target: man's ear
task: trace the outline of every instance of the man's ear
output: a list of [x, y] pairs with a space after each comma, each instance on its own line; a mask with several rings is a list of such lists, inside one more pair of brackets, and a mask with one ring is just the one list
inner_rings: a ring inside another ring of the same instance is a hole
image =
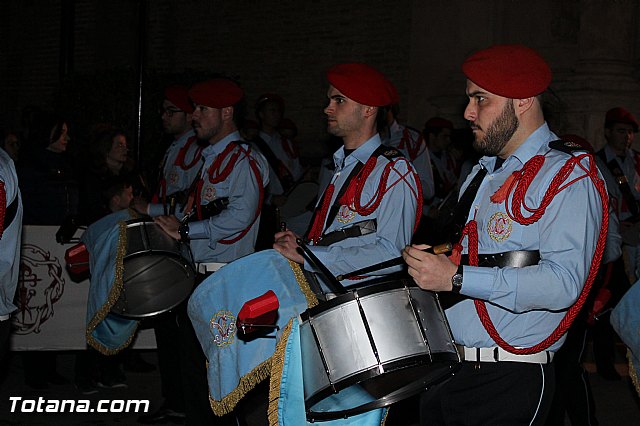
[[534, 97], [528, 97], [530, 98], [516, 99], [513, 100], [514, 104], [514, 108], [516, 113], [516, 115], [520, 115], [524, 113], [530, 109], [534, 104], [536, 102], [536, 98]]
[[378, 107], [369, 106], [365, 106], [364, 109], [364, 116], [367, 117], [374, 115], [374, 116], [377, 115]]
[[222, 116], [223, 120], [227, 121], [228, 120], [233, 120], [233, 116], [234, 108], [231, 106], [223, 108], [222, 109]]

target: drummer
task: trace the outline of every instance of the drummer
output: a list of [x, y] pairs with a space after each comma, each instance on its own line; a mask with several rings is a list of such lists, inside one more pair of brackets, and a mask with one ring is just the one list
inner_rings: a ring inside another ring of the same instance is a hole
[[[497, 45], [475, 53], [465, 60], [462, 69], [467, 78], [466, 91], [469, 101], [464, 113], [475, 136], [474, 147], [484, 154], [463, 186], [458, 206], [464, 205], [463, 220], [466, 224], [462, 252], [475, 260], [477, 253], [483, 266], [470, 266], [464, 255], [459, 267], [444, 255], [433, 255], [422, 251], [426, 246], [418, 245], [407, 247], [403, 253], [410, 274], [422, 289], [457, 293], [466, 297], [445, 311], [463, 360], [461, 370], [446, 383], [431, 388], [422, 395], [420, 414], [422, 424], [500, 424], [517, 425], [544, 424], [554, 391], [553, 355], [563, 343], [565, 327], [559, 325], [578, 298], [590, 272], [595, 272], [602, 253], [594, 255], [604, 221], [602, 201], [607, 195], [592, 157], [583, 150], [564, 144], [549, 128], [543, 114], [541, 96], [551, 82], [551, 69], [538, 53], [523, 45]], [[474, 181], [480, 186], [468, 196], [467, 191], [474, 186]], [[567, 171], [563, 177], [558, 172], [564, 166]], [[542, 198], [551, 193], [548, 205]], [[504, 256], [486, 256], [499, 253]]]
[[[202, 152], [204, 163], [193, 199], [192, 216], [186, 221], [179, 221], [176, 216], [159, 216], [155, 220], [167, 233], [177, 240], [190, 244], [191, 250], [200, 272], [208, 273], [217, 262], [227, 263], [253, 252], [260, 219], [260, 207], [265, 187], [268, 183], [268, 165], [263, 156], [250, 148], [242, 139], [237, 129], [237, 122], [243, 115], [244, 92], [233, 80], [218, 78], [196, 84], [189, 91], [189, 97], [194, 105], [193, 118], [193, 127], [198, 138], [209, 144]], [[183, 389], [187, 420], [189, 424], [213, 424], [213, 414], [209, 404], [205, 358], [187, 315], [185, 302], [178, 312], [180, 356]]]
[[[331, 181], [318, 202], [308, 231], [305, 237], [313, 254], [326, 266], [333, 275], [345, 274], [375, 263], [398, 257], [403, 247], [410, 241], [418, 219], [421, 214], [422, 194], [418, 177], [412, 165], [397, 150], [383, 146], [378, 131], [386, 126], [387, 111], [394, 99], [389, 81], [382, 73], [370, 66], [362, 63], [347, 63], [334, 66], [327, 73], [329, 88], [327, 93], [328, 104], [324, 111], [327, 117], [327, 129], [329, 133], [342, 139], [343, 145], [333, 155], [335, 166]], [[273, 248], [287, 258], [300, 264], [308, 271], [316, 271], [315, 266], [307, 263], [297, 250], [299, 236], [289, 230], [276, 233]], [[377, 274], [391, 273], [394, 269], [388, 269]]]

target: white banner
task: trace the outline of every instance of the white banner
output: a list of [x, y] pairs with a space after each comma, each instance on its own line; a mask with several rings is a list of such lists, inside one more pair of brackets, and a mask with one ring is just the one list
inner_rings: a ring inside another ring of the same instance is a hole
[[[16, 304], [18, 309], [14, 314], [12, 320], [14, 328], [12, 333], [11, 350], [81, 350], [86, 348], [85, 330], [86, 326], [86, 309], [89, 286], [89, 281], [73, 282], [68, 274], [65, 266], [65, 251], [74, 244], [62, 245], [56, 242], [55, 235], [59, 227], [47, 226], [23, 226], [23, 233], [20, 277], [16, 294]], [[141, 349], [156, 348], [153, 329], [138, 330], [138, 335], [133, 347]]]

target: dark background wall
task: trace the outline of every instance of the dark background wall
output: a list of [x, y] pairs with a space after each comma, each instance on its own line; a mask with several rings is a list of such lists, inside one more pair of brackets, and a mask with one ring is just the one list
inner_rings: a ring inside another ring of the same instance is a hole
[[[287, 101], [286, 115], [298, 123], [303, 154], [310, 159], [325, 154], [323, 109], [326, 90], [324, 71], [333, 64], [346, 61], [365, 61], [385, 72], [397, 85], [401, 98], [401, 119], [419, 129], [431, 115], [443, 115], [463, 127], [464, 81], [459, 64], [471, 51], [496, 43], [525, 43], [537, 49], [549, 60], [555, 75], [548, 104], [550, 121], [559, 132], [569, 131], [587, 136], [596, 146], [601, 144], [602, 115], [609, 107], [623, 105], [636, 114], [640, 113], [638, 2], [631, 0], [543, 0], [536, 2], [516, 0], [461, 1], [419, 0], [382, 1], [344, 0], [305, 1], [137, 0], [9, 0], [3, 2], [0, 20], [0, 100], [5, 114], [0, 114], [0, 127], [19, 128], [21, 111], [27, 104], [57, 109], [73, 119], [80, 141], [86, 126], [103, 120], [129, 128], [135, 140], [138, 117], [138, 96], [142, 92], [141, 141], [148, 146], [157, 136], [160, 127], [156, 112], [161, 86], [180, 76], [193, 81], [219, 72], [238, 78], [246, 91], [250, 105], [263, 92], [279, 92]], [[138, 69], [145, 71], [140, 81]]]

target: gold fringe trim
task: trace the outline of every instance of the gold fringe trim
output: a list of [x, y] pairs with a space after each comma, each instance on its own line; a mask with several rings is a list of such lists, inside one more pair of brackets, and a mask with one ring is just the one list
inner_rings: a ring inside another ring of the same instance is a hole
[[[640, 395], [640, 381], [637, 372], [636, 367], [633, 362], [633, 354], [629, 348], [627, 351], [627, 355], [629, 366], [629, 375], [631, 379], [636, 391], [638, 394], [639, 397]], [[640, 368], [640, 366], [637, 367]]]
[[264, 380], [269, 377], [271, 366], [271, 358], [268, 358], [240, 379], [238, 386], [221, 400], [217, 401], [209, 396], [210, 405], [215, 415], [222, 416], [231, 412], [232, 412], [238, 403], [248, 392], [252, 390], [260, 383]]
[[123, 259], [126, 254], [127, 244], [127, 225], [123, 220], [119, 224], [119, 231], [118, 244], [116, 252], [114, 280], [106, 302], [102, 306], [93, 317], [87, 326], [86, 337], [88, 344], [101, 353], [105, 355], [113, 355], [130, 345], [135, 335], [139, 322], [136, 321], [136, 327], [123, 345], [117, 348], [113, 349], [108, 348], [93, 337], [92, 333], [100, 322], [104, 320], [119, 297], [123, 288], [123, 282], [124, 268]]
[[[242, 398], [264, 380], [275, 373], [275, 377], [279, 377], [276, 384], [272, 378], [270, 384], [268, 415], [271, 423], [273, 417], [276, 425], [278, 421], [277, 414], [277, 410], [280, 391], [280, 384], [284, 363], [284, 353], [292, 324], [292, 319], [290, 319], [281, 336], [280, 340], [277, 344], [274, 354], [251, 371], [240, 378], [239, 384], [227, 395], [219, 401], [214, 399], [209, 396], [210, 405], [215, 415], [222, 416], [231, 412]], [[289, 260], [289, 263], [299, 286], [306, 299], [308, 308], [314, 307], [319, 303], [317, 298], [311, 289], [305, 277], [299, 264]]]
[[[290, 319], [287, 325], [284, 329], [280, 339], [276, 346], [276, 350], [271, 358], [272, 362], [269, 397], [268, 413], [269, 424], [272, 426], [278, 425], [279, 420], [278, 413], [278, 407], [280, 396], [280, 385], [284, 366], [285, 352], [287, 342], [291, 331], [293, 319]], [[298, 284], [307, 301], [307, 307], [310, 308], [317, 306], [319, 302], [315, 294], [311, 289], [305, 277], [299, 264], [290, 260], [289, 263]]]
[[307, 303], [308, 308], [311, 308], [317, 306], [319, 302], [315, 294], [311, 289], [305, 277], [299, 264], [290, 260], [289, 259], [289, 263], [296, 279], [301, 290], [305, 296]]
[[276, 345], [276, 349], [272, 357], [272, 366], [270, 382], [269, 399], [269, 403], [267, 411], [269, 423], [270, 426], [274, 426], [278, 425], [278, 406], [280, 395], [280, 385], [282, 378], [286, 346], [292, 329], [293, 317], [288, 323], [283, 330], [281, 338]]

